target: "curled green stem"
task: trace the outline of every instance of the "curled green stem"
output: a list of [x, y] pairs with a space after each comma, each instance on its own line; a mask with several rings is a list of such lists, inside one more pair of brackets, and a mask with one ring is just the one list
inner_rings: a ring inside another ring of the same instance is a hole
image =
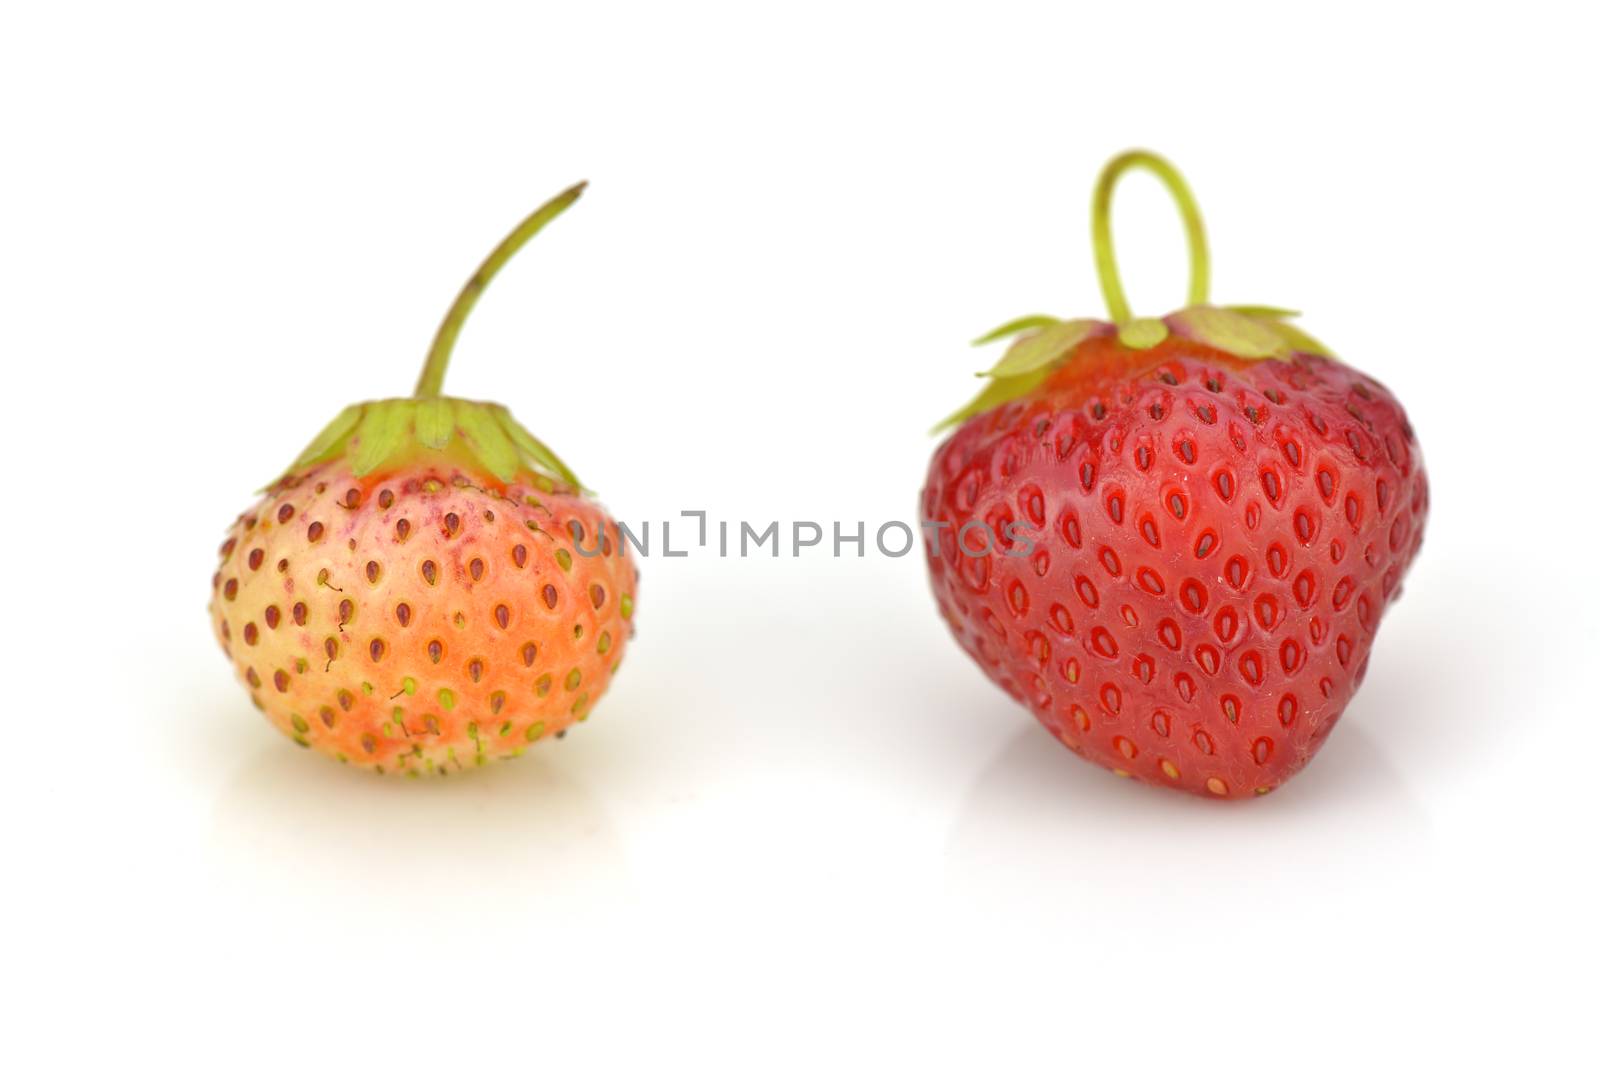
[[578, 183], [540, 207], [520, 223], [488, 256], [465, 284], [440, 325], [431, 346], [414, 394], [418, 399], [440, 396], [444, 377], [458, 334], [465, 320], [492, 279], [511, 257], [548, 223], [568, 208], [583, 193], [586, 183]]
[[1149, 151], [1135, 150], [1118, 155], [1105, 165], [1096, 183], [1092, 204], [1092, 240], [1098, 277], [1110, 317], [1119, 327], [1134, 318], [1125, 295], [1117, 268], [1110, 224], [1111, 202], [1115, 184], [1126, 171], [1137, 168], [1148, 170], [1161, 180], [1177, 204], [1185, 227], [1190, 257], [1189, 306], [1207, 303], [1209, 288], [1209, 257], [1202, 220], [1193, 194], [1177, 169], [1165, 159]]

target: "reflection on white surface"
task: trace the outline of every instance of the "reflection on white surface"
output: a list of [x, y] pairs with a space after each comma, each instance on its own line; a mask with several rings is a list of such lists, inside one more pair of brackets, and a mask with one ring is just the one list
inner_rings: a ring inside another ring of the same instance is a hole
[[[1427, 817], [1398, 774], [1357, 723], [1341, 723], [1312, 764], [1274, 794], [1241, 802], [1215, 802], [1121, 778], [1078, 758], [1036, 724], [1025, 722], [976, 778], [951, 829], [948, 877], [956, 890], [1013, 898], [1035, 894], [1042, 886], [1087, 881], [1133, 894], [1181, 889], [1216, 876], [1224, 865], [1228, 882], [1273, 878], [1290, 857], [1302, 878], [1319, 865], [1341, 866], [1415, 854], [1427, 844]], [[1306, 848], [1317, 842], [1322, 856]]]
[[589, 909], [626, 899], [631, 893], [626, 862], [618, 836], [604, 810], [561, 764], [561, 740], [540, 745], [522, 758], [463, 775], [417, 781], [361, 774], [287, 744], [273, 745], [246, 761], [221, 791], [216, 803], [209, 852], [216, 876], [238, 892], [278, 896], [277, 908], [326, 909], [331, 900], [353, 901], [382, 914], [421, 913], [446, 902], [448, 909], [507, 907], [521, 911]]

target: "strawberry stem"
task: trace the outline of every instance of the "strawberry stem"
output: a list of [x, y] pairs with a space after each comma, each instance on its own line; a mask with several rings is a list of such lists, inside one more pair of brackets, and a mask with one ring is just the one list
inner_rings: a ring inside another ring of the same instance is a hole
[[1134, 318], [1125, 295], [1117, 268], [1110, 226], [1110, 213], [1113, 189], [1124, 172], [1137, 168], [1148, 170], [1161, 180], [1177, 204], [1185, 227], [1190, 257], [1189, 306], [1207, 303], [1209, 288], [1209, 258], [1203, 225], [1193, 194], [1177, 169], [1165, 159], [1149, 151], [1135, 150], [1118, 155], [1106, 164], [1096, 183], [1092, 204], [1092, 239], [1097, 273], [1110, 317], [1119, 327]]
[[488, 256], [468, 280], [447, 313], [434, 338], [414, 394], [418, 399], [440, 396], [443, 380], [454, 345], [464, 321], [491, 280], [511, 257], [549, 222], [568, 208], [583, 193], [586, 183], [580, 182], [543, 205], [521, 222]]

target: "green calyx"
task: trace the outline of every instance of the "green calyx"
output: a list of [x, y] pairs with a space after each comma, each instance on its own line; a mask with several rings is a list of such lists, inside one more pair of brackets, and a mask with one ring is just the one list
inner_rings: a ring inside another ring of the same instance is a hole
[[339, 413], [311, 442], [286, 472], [285, 477], [344, 456], [357, 477], [414, 462], [426, 462], [433, 452], [437, 457], [479, 467], [506, 484], [526, 472], [547, 491], [559, 482], [577, 492], [585, 489], [573, 471], [547, 446], [514, 419], [502, 405], [441, 396], [443, 378], [462, 325], [488, 284], [510, 258], [548, 223], [577, 201], [587, 183], [579, 183], [541, 206], [526, 218], [494, 249], [466, 283], [438, 328], [413, 397], [353, 404]]
[[289, 475], [343, 456], [348, 457], [352, 473], [357, 477], [427, 459], [430, 453], [480, 467], [502, 482], [509, 483], [524, 471], [546, 484], [560, 482], [577, 491], [583, 488], [577, 476], [551, 449], [519, 424], [502, 405], [447, 397], [388, 399], [347, 406], [307, 447], [290, 468]]
[[[1094, 192], [1091, 213], [1091, 231], [1097, 273], [1111, 321], [1084, 319], [1062, 320], [1045, 314], [1016, 318], [974, 340], [976, 346], [1007, 338], [1013, 339], [1002, 358], [981, 376], [990, 380], [976, 398], [932, 428], [935, 433], [1031, 393], [1091, 339], [1114, 336], [1118, 344], [1130, 350], [1148, 350], [1176, 335], [1245, 359], [1287, 359], [1298, 353], [1332, 356], [1319, 342], [1287, 321], [1299, 313], [1265, 305], [1215, 306], [1209, 303], [1209, 254], [1200, 213], [1189, 186], [1171, 163], [1153, 153], [1136, 150], [1114, 157], [1101, 171]], [[1188, 240], [1191, 272], [1187, 307], [1159, 319], [1135, 317], [1128, 304], [1117, 267], [1110, 227], [1110, 210], [1115, 184], [1127, 170], [1146, 168], [1162, 181], [1177, 203]]]

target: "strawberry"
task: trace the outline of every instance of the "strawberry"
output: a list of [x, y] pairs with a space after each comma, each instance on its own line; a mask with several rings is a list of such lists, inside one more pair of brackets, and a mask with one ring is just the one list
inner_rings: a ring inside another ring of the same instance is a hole
[[469, 281], [439, 329], [414, 397], [355, 404], [339, 414], [259, 500], [236, 520], [222, 545], [210, 608], [215, 633], [258, 709], [294, 742], [378, 773], [441, 774], [511, 756], [589, 716], [617, 668], [631, 633], [636, 573], [616, 526], [565, 464], [498, 405], [440, 396], [442, 379], [459, 328], [484, 287], [516, 250], [579, 197], [581, 184], [541, 207], [508, 236]]
[[[1136, 151], [1112, 160], [1097, 183], [1093, 215], [1096, 258], [1112, 322], [1027, 316], [979, 340], [1018, 336], [978, 398], [944, 424], [961, 423], [933, 456], [921, 500], [931, 578], [941, 612], [959, 642], [987, 674], [1073, 752], [1127, 777], [1212, 797], [1241, 798], [1268, 793], [1306, 764], [1322, 744], [1361, 682], [1379, 625], [1421, 543], [1429, 492], [1418, 445], [1400, 402], [1377, 382], [1337, 360], [1275, 308], [1208, 305], [1206, 246], [1198, 212], [1182, 177], [1162, 158]], [[1192, 270], [1189, 306], [1160, 320], [1132, 317], [1117, 277], [1108, 224], [1112, 187], [1131, 166], [1152, 169], [1177, 199], [1188, 230]]]

